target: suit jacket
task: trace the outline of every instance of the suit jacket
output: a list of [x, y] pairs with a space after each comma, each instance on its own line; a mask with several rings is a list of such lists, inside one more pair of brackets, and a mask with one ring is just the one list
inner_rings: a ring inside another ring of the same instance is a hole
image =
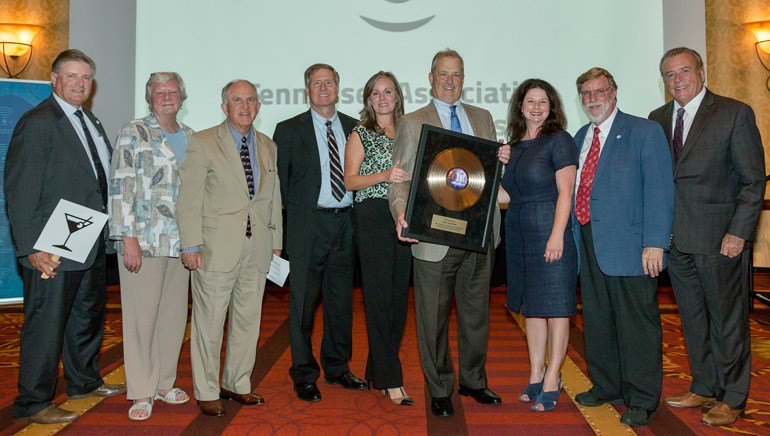
[[[671, 173], [671, 159], [667, 149], [665, 137], [660, 127], [653, 122], [618, 111], [599, 157], [590, 198], [591, 226], [597, 262], [603, 273], [610, 276], [640, 276], [644, 274], [641, 255], [644, 247], [653, 247], [668, 249], [674, 210], [674, 188]], [[578, 150], [582, 149], [590, 123], [580, 129], [575, 137]], [[580, 244], [580, 225], [575, 218], [572, 226], [576, 242]]]
[[[753, 240], [763, 201], [766, 183], [765, 176], [764, 151], [753, 111], [748, 105], [732, 99], [720, 96], [707, 91], [695, 116], [678, 163], [674, 166], [675, 192], [675, 217], [673, 225], [673, 241], [680, 252], [692, 254], [719, 254], [724, 233], [729, 233], [749, 241]], [[662, 126], [667, 138], [671, 142], [674, 105], [672, 101], [651, 112], [649, 118]]]
[[[38, 252], [33, 247], [60, 199], [64, 199], [101, 212], [103, 208], [98, 179], [94, 173], [91, 160], [71, 122], [52, 95], [22, 116], [15, 128], [9, 145], [5, 164], [4, 185], [8, 213], [17, 255], [22, 265], [32, 268], [27, 256]], [[92, 266], [97, 252], [98, 240], [83, 263], [63, 258], [58, 270], [65, 271], [85, 270]], [[111, 153], [110, 143], [100, 122], [90, 111], [83, 107], [83, 111], [96, 127]]]
[[[393, 153], [393, 163], [400, 161], [400, 167], [413, 176], [422, 126], [426, 124], [439, 127], [443, 127], [434, 103], [431, 101], [428, 105], [401, 117], [398, 123]], [[468, 104], [462, 103], [467, 114], [475, 136], [494, 141], [496, 137], [496, 131], [491, 114], [486, 110]], [[391, 213], [396, 223], [399, 215], [405, 213], [411, 185], [410, 182], [389, 184], [388, 195]], [[412, 255], [418, 259], [433, 262], [441, 261], [450, 247], [424, 242], [412, 245]], [[500, 241], [499, 229], [501, 220], [499, 208], [495, 208], [493, 223], [493, 240], [494, 246], [498, 245]]]
[[[281, 192], [287, 216], [287, 254], [296, 254], [304, 246], [303, 241], [307, 238], [304, 232], [308, 228], [312, 211], [316, 209], [320, 192], [322, 180], [317, 140], [310, 110], [281, 122], [276, 126], [274, 138], [278, 146], [278, 173], [280, 178]], [[349, 136], [358, 121], [338, 111], [345, 136]]]
[[[272, 259], [272, 250], [282, 248], [282, 224], [280, 191], [276, 163], [276, 145], [269, 137], [255, 130], [257, 159], [259, 163], [259, 178], [255, 182], [255, 195], [250, 199], [242, 162], [226, 120], [220, 125], [195, 133], [188, 142], [186, 155], [179, 170], [181, 182], [177, 206], [177, 217], [182, 248], [200, 246], [203, 270], [225, 272], [233, 270], [240, 258], [244, 243], [254, 243], [257, 248], [257, 267], [260, 272], [267, 273]], [[252, 237], [247, 239], [245, 235], [248, 216], [251, 223]]]

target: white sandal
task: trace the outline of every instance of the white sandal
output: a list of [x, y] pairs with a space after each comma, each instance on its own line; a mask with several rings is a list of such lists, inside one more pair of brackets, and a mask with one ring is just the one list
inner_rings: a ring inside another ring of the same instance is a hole
[[[151, 398], [149, 402], [144, 401], [140, 402], [135, 402], [130, 408], [128, 412], [128, 419], [135, 421], [143, 421], [149, 419], [152, 414], [153, 402], [155, 401]], [[133, 411], [146, 411], [146, 416], [142, 416], [136, 417], [132, 416]]]
[[[174, 405], [178, 405], [183, 404], [188, 402], [190, 398], [184, 391], [178, 388], [171, 388], [165, 395], [161, 396], [159, 392], [156, 392], [154, 400], [160, 400], [168, 404]], [[182, 393], [185, 397], [183, 400], [177, 400], [177, 396]]]

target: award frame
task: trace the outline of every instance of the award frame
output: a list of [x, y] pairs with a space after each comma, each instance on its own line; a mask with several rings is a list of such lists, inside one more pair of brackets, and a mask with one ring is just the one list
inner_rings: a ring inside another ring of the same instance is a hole
[[[497, 155], [501, 143], [425, 124], [422, 128], [405, 215], [408, 226], [402, 232], [402, 236], [432, 243], [483, 253], [487, 252], [492, 234], [490, 230], [493, 223], [502, 166]], [[458, 169], [461, 176], [457, 177]]]

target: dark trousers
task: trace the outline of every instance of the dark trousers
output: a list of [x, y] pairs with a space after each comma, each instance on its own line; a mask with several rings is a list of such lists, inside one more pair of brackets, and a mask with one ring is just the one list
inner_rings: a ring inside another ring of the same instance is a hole
[[40, 271], [22, 267], [24, 307], [24, 318], [20, 338], [20, 364], [18, 382], [19, 396], [14, 400], [13, 417], [30, 417], [50, 405], [55, 394], [59, 359], [61, 355], [67, 387], [66, 391], [68, 395], [86, 394], [103, 384], [97, 361], [102, 341], [105, 316], [106, 292], [106, 267], [104, 245], [101, 241], [93, 267], [80, 271], [58, 271], [56, 277], [45, 280], [40, 277]]
[[385, 389], [403, 386], [402, 368], [399, 356], [399, 351], [407, 315], [409, 276], [411, 267], [411, 250], [408, 244], [401, 243], [396, 236], [395, 225], [390, 213], [387, 199], [371, 198], [355, 204], [354, 212], [354, 223], [356, 242], [361, 267], [369, 348], [366, 369], [366, 378], [375, 389]]
[[722, 255], [695, 255], [678, 252], [675, 242], [668, 257], [671, 280], [681, 318], [692, 373], [691, 392], [704, 396], [713, 397], [735, 409], [745, 408], [750, 386], [751, 357], [749, 319], [750, 299], [747, 274], [751, 274], [749, 264], [752, 253], [750, 248], [745, 249], [741, 255], [732, 259]]
[[353, 230], [350, 208], [346, 212], [336, 214], [318, 210], [311, 212], [310, 224], [305, 230], [303, 249], [294, 249], [290, 253], [291, 276], [289, 310], [292, 365], [289, 371], [294, 383], [314, 382], [319, 378], [320, 368], [313, 354], [311, 340], [314, 318], [320, 295], [323, 300], [323, 319], [324, 329], [320, 353], [320, 358], [326, 378], [334, 378], [350, 370], [348, 364], [352, 349], [352, 292], [354, 263]]
[[657, 296], [657, 280], [646, 276], [609, 276], [603, 273], [597, 264], [590, 222], [581, 226], [580, 269], [581, 295], [583, 307], [586, 359], [589, 373], [594, 383], [592, 391], [602, 398], [611, 399], [622, 398], [627, 406], [650, 410], [656, 410], [660, 398], [662, 386], [662, 331]]
[[449, 397], [453, 391], [455, 380], [448, 343], [448, 320], [453, 294], [456, 302], [460, 383], [471, 389], [485, 388], [487, 384], [485, 368], [488, 344], [489, 320], [489, 288], [494, 252], [491, 244], [487, 255], [450, 247], [444, 258], [438, 262], [429, 262], [414, 258], [415, 305], [419, 352], [425, 379], [432, 397]]

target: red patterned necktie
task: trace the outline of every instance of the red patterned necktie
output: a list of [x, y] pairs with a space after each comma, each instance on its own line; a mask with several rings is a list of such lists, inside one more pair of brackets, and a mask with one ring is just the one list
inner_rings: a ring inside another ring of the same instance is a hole
[[684, 146], [683, 141], [683, 116], [685, 112], [684, 108], [680, 107], [677, 111], [677, 115], [675, 125], [672, 142], [673, 146], [674, 163], [677, 164], [680, 157]]
[[[254, 183], [253, 170], [250, 159], [250, 154], [248, 149], [248, 145], [246, 137], [243, 137], [241, 143], [240, 155], [245, 175], [250, 198], [251, 199], [255, 195]], [[250, 238], [252, 235], [250, 220], [250, 216], [247, 216], [246, 237]]]
[[580, 224], [584, 225], [591, 220], [590, 209], [590, 197], [600, 151], [600, 144], [599, 137], [600, 129], [595, 127], [592, 143], [582, 168], [580, 182], [576, 196], [575, 215]]

